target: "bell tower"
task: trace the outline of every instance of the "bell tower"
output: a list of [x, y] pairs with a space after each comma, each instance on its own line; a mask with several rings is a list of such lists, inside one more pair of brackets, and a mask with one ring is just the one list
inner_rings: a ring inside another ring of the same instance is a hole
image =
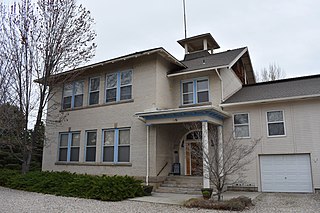
[[178, 41], [178, 42], [185, 50], [185, 55], [197, 52], [206, 51], [212, 54], [214, 52], [214, 48], [215, 49], [221, 48], [209, 32], [205, 34], [203, 34], [187, 38]]

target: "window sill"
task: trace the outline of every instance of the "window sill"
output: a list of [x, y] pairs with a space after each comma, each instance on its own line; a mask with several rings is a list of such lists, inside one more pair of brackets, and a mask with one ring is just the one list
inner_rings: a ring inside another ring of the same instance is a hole
[[277, 135], [269, 136], [268, 134], [267, 138], [279, 138], [286, 137], [286, 135]]
[[134, 99], [127, 99], [129, 100], [124, 100], [116, 102], [105, 103], [103, 104], [99, 104], [84, 106], [71, 109], [61, 109], [60, 112], [66, 112], [80, 110], [85, 109], [89, 109], [94, 108], [107, 106], [121, 104], [127, 103], [131, 103], [134, 102]]
[[202, 103], [192, 104], [180, 105], [179, 108], [191, 107], [202, 106], [208, 105], [212, 105], [212, 102], [204, 102]]
[[131, 167], [132, 165], [132, 163], [127, 162], [129, 163], [121, 162], [117, 163], [99, 162], [59, 162], [59, 161], [54, 164], [56, 165], [66, 165], [83, 166], [126, 166]]

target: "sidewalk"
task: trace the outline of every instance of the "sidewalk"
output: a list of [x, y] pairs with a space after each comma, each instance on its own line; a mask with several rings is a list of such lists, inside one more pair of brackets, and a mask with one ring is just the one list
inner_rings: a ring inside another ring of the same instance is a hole
[[[153, 191], [152, 196], [147, 196], [129, 199], [129, 200], [134, 201], [138, 201], [154, 203], [168, 204], [177, 205], [183, 205], [184, 202], [192, 198], [200, 198], [203, 196], [201, 195], [179, 194], [169, 193], [160, 193], [154, 192]], [[233, 191], [229, 191], [224, 193], [223, 194], [223, 200], [227, 200], [240, 196], [245, 196], [251, 198], [252, 200], [254, 199], [262, 193], [258, 192], [243, 192]]]

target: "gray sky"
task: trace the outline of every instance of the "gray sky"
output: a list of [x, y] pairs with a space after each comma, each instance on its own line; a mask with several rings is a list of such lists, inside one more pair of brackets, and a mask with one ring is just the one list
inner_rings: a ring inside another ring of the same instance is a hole
[[[226, 50], [240, 47], [248, 46], [254, 70], [258, 71], [272, 63], [277, 63], [286, 73], [288, 77], [316, 74], [320, 72], [320, 0], [269, 0], [265, 1], [255, 0], [245, 0], [241, 1], [231, 0], [186, 0], [188, 36], [210, 32], [222, 48], [219, 50]], [[95, 19], [97, 36], [96, 42], [98, 46], [95, 57], [91, 63], [105, 60], [143, 50], [158, 47], [163, 47], [178, 59], [182, 59], [184, 51], [176, 41], [184, 37], [182, 0], [90, 0], [78, 0], [90, 11]]]

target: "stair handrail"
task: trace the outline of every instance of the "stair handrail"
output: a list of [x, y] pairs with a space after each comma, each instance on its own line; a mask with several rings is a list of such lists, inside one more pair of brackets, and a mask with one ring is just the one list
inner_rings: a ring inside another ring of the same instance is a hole
[[158, 173], [157, 176], [159, 176], [164, 169], [168, 164], [168, 162], [166, 162], [164, 166], [162, 168]]

